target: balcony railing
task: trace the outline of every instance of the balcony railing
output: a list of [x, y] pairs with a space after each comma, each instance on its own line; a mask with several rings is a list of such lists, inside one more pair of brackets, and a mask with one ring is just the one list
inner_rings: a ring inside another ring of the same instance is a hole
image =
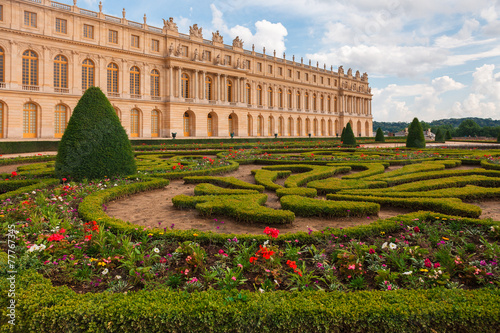
[[142, 99], [142, 95], [138, 94], [130, 94], [130, 98], [135, 99]]
[[161, 100], [161, 97], [159, 96], [151, 96], [151, 100], [158, 100], [156, 101]]
[[2, 82], [0, 82], [0, 88], [6, 88], [6, 83]]
[[98, 13], [96, 12], [91, 11], [83, 9], [80, 9], [80, 13], [84, 15], [95, 17], [98, 17]]
[[31, 91], [39, 91], [40, 89], [40, 87], [38, 86], [27, 85], [23, 85], [22, 88], [22, 90]]
[[120, 93], [114, 92], [107, 92], [107, 95], [110, 97], [120, 97]]
[[69, 93], [69, 89], [67, 88], [54, 88], [54, 92], [57, 93]]
[[57, 8], [68, 11], [71, 11], [71, 6], [64, 4], [53, 1], [51, 1], [51, 6]]

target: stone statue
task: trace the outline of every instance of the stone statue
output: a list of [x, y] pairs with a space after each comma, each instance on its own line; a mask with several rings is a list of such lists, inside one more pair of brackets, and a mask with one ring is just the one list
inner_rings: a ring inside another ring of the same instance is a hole
[[204, 52], [202, 52], [201, 60], [204, 61], [206, 60], [206, 53]]
[[99, 4], [99, 12], [102, 12], [102, 1], [100, 1]]
[[143, 18], [144, 22], [144, 25], [148, 24], [147, 23], [147, 17], [145, 13]]
[[195, 49], [194, 54], [193, 61], [199, 60], [198, 59], [198, 49]]
[[357, 70], [355, 75], [358, 80], [360, 78], [360, 74], [359, 70]]
[[220, 54], [218, 55], [217, 56], [214, 61], [215, 65], [221, 64], [220, 63], [221, 61]]
[[175, 56], [180, 56], [182, 52], [180, 43], [177, 47], [176, 51], [175, 52]]
[[344, 74], [344, 70], [342, 65], [338, 67], [338, 74], [342, 74], [343, 75]]
[[240, 68], [240, 59], [239, 58], [237, 59], [236, 68]]
[[174, 22], [172, 17], [170, 17], [168, 21], [164, 19], [163, 18], [164, 28], [165, 29], [167, 30], [178, 31], [177, 25]]
[[365, 71], [365, 73], [363, 73], [362, 79], [363, 81], [367, 81], [368, 79], [368, 75]]
[[125, 20], [126, 14], [125, 7], [124, 9], [123, 7], [122, 14], [122, 15]]
[[240, 36], [236, 36], [236, 37], [233, 41], [233, 47], [238, 48], [243, 48], [243, 41], [238, 37]]
[[174, 50], [174, 47], [172, 42], [171, 44], [168, 51], [168, 55], [171, 56], [173, 54]]
[[348, 77], [349, 76], [352, 76], [352, 70], [350, 67], [347, 72]]
[[194, 37], [203, 38], [202, 33], [202, 28], [198, 28], [198, 25], [196, 24], [192, 25], [194, 26], [190, 26], [190, 36]]
[[219, 30], [218, 30], [214, 33], [213, 31], [212, 34], [212, 42], [217, 43], [223, 43], [223, 36], [220, 35]]

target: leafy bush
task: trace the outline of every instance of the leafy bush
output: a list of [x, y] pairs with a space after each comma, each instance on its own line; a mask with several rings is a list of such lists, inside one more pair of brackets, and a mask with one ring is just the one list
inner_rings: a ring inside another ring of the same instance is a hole
[[377, 130], [375, 140], [375, 142], [385, 142], [385, 139], [384, 134], [381, 128], [379, 127]]
[[426, 145], [422, 127], [421, 124], [417, 118], [414, 118], [411, 124], [410, 125], [408, 135], [406, 142], [406, 147], [409, 148], [425, 148]]
[[56, 176], [61, 179], [65, 177], [77, 180], [91, 179], [134, 174], [136, 170], [134, 156], [130, 142], [124, 129], [110, 102], [98, 87], [91, 87], [83, 95], [75, 108], [59, 145], [55, 168]]

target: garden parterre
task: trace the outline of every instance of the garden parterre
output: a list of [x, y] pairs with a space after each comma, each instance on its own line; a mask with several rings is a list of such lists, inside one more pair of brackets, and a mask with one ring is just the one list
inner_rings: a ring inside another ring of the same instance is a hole
[[[430, 200], [439, 201], [441, 197], [453, 198], [458, 206], [462, 191], [470, 191], [463, 179], [451, 177], [445, 173], [454, 169], [449, 160], [472, 161], [483, 167], [467, 175], [482, 180], [474, 186], [474, 198], [496, 197], [498, 174], [483, 175], [492, 159], [483, 155], [498, 156], [499, 152], [447, 151], [386, 149], [348, 151], [339, 148], [326, 152], [296, 152], [288, 148], [286, 153], [257, 151], [252, 148], [222, 153], [217, 157], [174, 153], [137, 155], [139, 174], [129, 177], [76, 183], [66, 179], [61, 182], [52, 178], [53, 162], [23, 167], [14, 173], [2, 175], [1, 211], [3, 235], [11, 223], [17, 227], [16, 263], [20, 276], [20, 294], [25, 299], [19, 310], [26, 321], [18, 329], [36, 330], [29, 322], [38, 322], [48, 332], [51, 328], [45, 318], [60, 318], [43, 306], [38, 314], [29, 312], [30, 299], [43, 300], [45, 296], [33, 291], [35, 286], [59, 294], [70, 302], [85, 301], [85, 294], [101, 293], [106, 301], [113, 294], [147, 298], [146, 293], [168, 293], [169, 297], [197, 298], [200, 292], [220, 306], [250, 304], [258, 297], [269, 297], [286, 292], [297, 300], [318, 294], [310, 303], [324, 302], [323, 293], [337, 297], [339, 292], [356, 299], [358, 293], [368, 292], [367, 297], [380, 300], [390, 309], [390, 301], [379, 293], [393, 293], [403, 299], [411, 299], [414, 290], [429, 298], [441, 288], [450, 289], [451, 295], [442, 291], [442, 297], [453, 299], [460, 294], [465, 304], [472, 304], [471, 295], [484, 298], [483, 304], [500, 299], [499, 239], [500, 231], [499, 221], [482, 220], [451, 214], [447, 206], [434, 205], [435, 211], [420, 211], [353, 228], [312, 230], [291, 234], [279, 233], [280, 223], [293, 223], [294, 215], [311, 214], [330, 217], [377, 214], [380, 206], [368, 199], [367, 191], [376, 191], [386, 205], [410, 198], [424, 204]], [[199, 176], [197, 194], [175, 199], [186, 207], [192, 207], [212, 218], [215, 225], [223, 225], [224, 214], [238, 217], [247, 222], [263, 222], [261, 235], [243, 235], [180, 229], [168, 222], [168, 217], [156, 228], [145, 228], [106, 216], [107, 201], [142, 191], [168, 186], [168, 179], [189, 177]], [[280, 164], [254, 174], [269, 191], [282, 191], [281, 201], [289, 209], [275, 210], [264, 206], [267, 196], [254, 191], [258, 187], [222, 176], [225, 172], [248, 160], [255, 164]], [[427, 182], [426, 173], [441, 173], [445, 176], [433, 178], [435, 183], [418, 186], [419, 179], [401, 180], [398, 184], [408, 184], [409, 189], [394, 186], [390, 181], [406, 175], [404, 168], [384, 173], [383, 166], [408, 163], [409, 172]], [[478, 317], [467, 312], [463, 319], [429, 316], [423, 323], [448, 325], [446, 330], [471, 327]], [[313, 191], [319, 181], [338, 189], [328, 192], [317, 186], [318, 191], [356, 197], [349, 201], [314, 196]], [[376, 317], [384, 311], [375, 307], [372, 317], [355, 312], [359, 318], [371, 318], [373, 324], [360, 325], [367, 331], [377, 331]], [[410, 316], [400, 324], [401, 331], [426, 330], [425, 326], [410, 326]], [[304, 329], [311, 321], [299, 315], [293, 330]], [[353, 179], [354, 173], [347, 175], [338, 174], [352, 169], [369, 171], [362, 177]], [[98, 332], [106, 326], [95, 313], [92, 323]], [[315, 319], [321, 332], [335, 321]], [[271, 185], [279, 177], [293, 178], [280, 187]], [[145, 323], [138, 318], [122, 320], [139, 328]], [[0, 274], [7, 274], [7, 263], [3, 254], [0, 260]], [[345, 319], [344, 324], [337, 323], [335, 327], [345, 328], [346, 323], [357, 323], [357, 319]], [[7, 303], [6, 289], [2, 287], [1, 303]], [[71, 290], [46, 285], [47, 278], [56, 286], [68, 286]], [[112, 328], [119, 332], [119, 320], [115, 318]], [[84, 319], [77, 315], [73, 320], [83, 326]], [[271, 213], [289, 215], [272, 220]], [[491, 186], [481, 176], [495, 179]], [[250, 315], [243, 309], [242, 317], [249, 321]], [[500, 309], [487, 305], [498, 315]], [[2, 329], [7, 330], [6, 321], [2, 319]], [[7, 250], [6, 242], [2, 241], [2, 250]], [[28, 276], [33, 282], [32, 286], [26, 281]], [[270, 309], [264, 299], [263, 308]], [[242, 326], [234, 331], [246, 331]], [[421, 164], [410, 164], [424, 159]]]

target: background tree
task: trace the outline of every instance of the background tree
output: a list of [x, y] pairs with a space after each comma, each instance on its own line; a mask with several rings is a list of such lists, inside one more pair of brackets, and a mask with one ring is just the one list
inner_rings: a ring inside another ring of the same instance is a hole
[[500, 142], [500, 130], [497, 138], [497, 142]]
[[445, 137], [443, 131], [440, 131], [442, 130], [438, 128], [436, 133], [435, 136], [435, 142], [445, 142]]
[[345, 128], [344, 138], [343, 141], [343, 145], [348, 146], [356, 146], [356, 139], [351, 126], [350, 123], [347, 123], [347, 125]]
[[381, 128], [379, 127], [377, 130], [375, 140], [375, 142], [385, 142], [385, 139], [384, 134]]
[[481, 128], [474, 120], [470, 119], [466, 119], [458, 126], [457, 133], [458, 136], [476, 136], [480, 135], [481, 129]]
[[101, 178], [128, 175], [136, 172], [135, 160], [130, 141], [114, 109], [102, 91], [97, 87], [91, 87], [83, 95], [75, 108], [59, 145], [55, 168], [57, 177], [61, 178], [65, 177], [76, 180]]
[[451, 140], [452, 138], [452, 137], [451, 133], [448, 129], [445, 134], [445, 140]]
[[411, 124], [410, 124], [408, 136], [406, 142], [406, 147], [411, 148], [425, 148], [425, 139], [421, 125], [417, 118], [414, 118]]

